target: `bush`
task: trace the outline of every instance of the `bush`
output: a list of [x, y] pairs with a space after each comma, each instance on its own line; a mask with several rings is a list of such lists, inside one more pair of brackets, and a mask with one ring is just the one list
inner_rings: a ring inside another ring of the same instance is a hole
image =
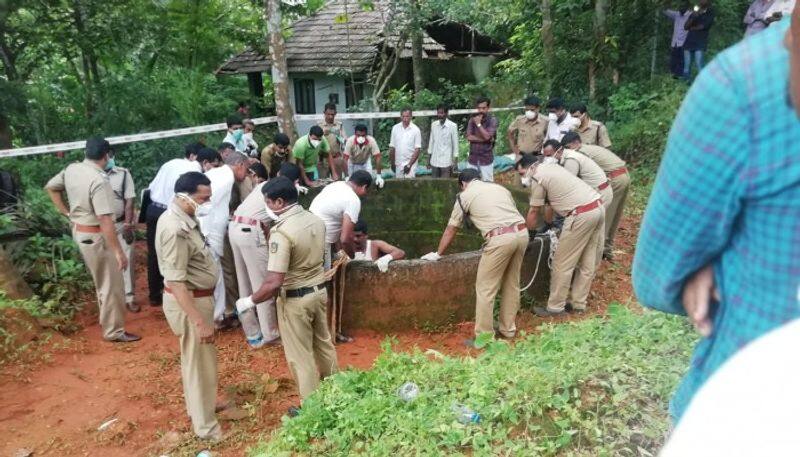
[[[694, 337], [684, 319], [653, 312], [638, 314], [618, 304], [610, 305], [608, 319], [596, 318], [569, 324], [543, 325], [541, 334], [527, 337], [512, 346], [500, 341], [489, 342], [484, 353], [475, 358], [444, 356], [435, 351], [407, 353], [392, 351], [390, 341], [384, 343], [384, 352], [369, 371], [347, 370], [327, 379], [320, 388], [303, 402], [302, 414], [292, 420], [287, 418], [269, 442], [251, 449], [250, 456], [307, 455], [342, 456], [356, 454], [376, 456], [411, 455], [555, 455], [565, 451], [585, 455], [638, 455], [638, 447], [655, 452], [668, 428], [666, 413], [667, 398], [685, 369]], [[456, 421], [450, 407], [453, 402], [463, 403], [482, 415], [480, 424], [462, 425]], [[421, 393], [413, 402], [405, 403], [396, 396], [397, 388], [409, 380], [419, 385]]]

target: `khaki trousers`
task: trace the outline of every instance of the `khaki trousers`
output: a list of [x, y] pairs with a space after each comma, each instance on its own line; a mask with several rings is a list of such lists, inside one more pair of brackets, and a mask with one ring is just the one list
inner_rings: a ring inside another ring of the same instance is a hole
[[507, 337], [513, 337], [516, 332], [515, 319], [520, 306], [520, 273], [522, 262], [529, 240], [529, 235], [527, 230], [491, 237], [485, 245], [479, 262], [476, 281], [476, 306], [475, 335], [488, 332], [494, 334], [493, 320], [494, 300], [498, 290], [501, 294], [499, 320], [499, 332]]
[[305, 398], [317, 388], [321, 379], [338, 371], [337, 356], [327, 324], [327, 290], [322, 290], [297, 298], [288, 298], [282, 295], [277, 299], [278, 321], [284, 350], [288, 365], [297, 384], [301, 397]]
[[624, 174], [616, 177], [611, 180], [611, 188], [613, 189], [614, 199], [607, 212], [605, 228], [605, 242], [604, 253], [609, 254], [613, 251], [614, 238], [624, 211], [625, 204], [628, 194], [628, 190], [631, 183], [629, 173]]
[[235, 314], [235, 304], [239, 297], [237, 274], [231, 244], [226, 230], [223, 242], [223, 255], [221, 259], [221, 264], [224, 286], [225, 305], [224, 309], [225, 316], [229, 316]]
[[[268, 253], [266, 238], [261, 227], [242, 224], [234, 221], [229, 224], [229, 236], [237, 276], [239, 296], [247, 297], [260, 288], [267, 275]], [[272, 341], [280, 336], [278, 328], [276, 304], [274, 298], [264, 302], [258, 303], [254, 309], [248, 310], [238, 316], [247, 339], [256, 339], [261, 336], [266, 341]]]
[[598, 261], [598, 256], [602, 255], [605, 212], [602, 208], [597, 208], [578, 215], [570, 215], [565, 219], [553, 261], [551, 274], [550, 291], [547, 307], [548, 311], [559, 312], [564, 311], [568, 295], [572, 297], [572, 306], [576, 309], [585, 309], [590, 287], [595, 274]]
[[129, 261], [129, 268], [122, 273], [124, 285], [125, 299], [125, 303], [133, 303], [135, 298], [134, 293], [134, 286], [135, 282], [134, 271], [135, 271], [134, 264], [134, 245], [126, 242], [123, 237], [123, 223], [116, 223], [116, 230], [118, 239], [122, 249]]
[[[201, 438], [218, 438], [221, 434], [221, 429], [215, 414], [215, 408], [217, 388], [217, 351], [214, 344], [202, 344], [197, 333], [197, 327], [180, 307], [175, 297], [165, 291], [163, 298], [163, 311], [170, 328], [179, 339], [181, 355], [181, 375], [187, 412], [191, 419], [195, 434]], [[212, 297], [194, 298], [194, 305], [207, 325], [213, 326], [214, 301]]]
[[107, 246], [102, 233], [90, 233], [78, 232], [73, 227], [73, 238], [78, 246], [84, 261], [92, 277], [98, 299], [99, 321], [105, 340], [111, 340], [120, 336], [124, 333], [125, 304], [124, 295], [124, 285], [122, 273], [118, 269], [116, 258], [113, 252]]

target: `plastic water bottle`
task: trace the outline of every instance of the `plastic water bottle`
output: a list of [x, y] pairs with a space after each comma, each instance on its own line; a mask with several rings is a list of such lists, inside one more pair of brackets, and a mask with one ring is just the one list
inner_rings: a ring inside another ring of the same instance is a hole
[[413, 401], [419, 394], [419, 388], [415, 383], [411, 382], [406, 382], [398, 389], [397, 394], [401, 399], [407, 402]]
[[452, 412], [455, 414], [457, 421], [463, 424], [479, 423], [481, 418], [479, 414], [468, 407], [462, 404], [457, 403], [453, 403], [451, 407]]

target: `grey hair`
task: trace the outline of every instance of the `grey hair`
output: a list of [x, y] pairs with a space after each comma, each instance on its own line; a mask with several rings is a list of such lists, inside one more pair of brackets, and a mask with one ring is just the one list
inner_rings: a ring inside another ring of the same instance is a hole
[[248, 161], [248, 157], [243, 154], [239, 152], [233, 152], [228, 155], [224, 160], [224, 164], [231, 166], [236, 166], [240, 164]]

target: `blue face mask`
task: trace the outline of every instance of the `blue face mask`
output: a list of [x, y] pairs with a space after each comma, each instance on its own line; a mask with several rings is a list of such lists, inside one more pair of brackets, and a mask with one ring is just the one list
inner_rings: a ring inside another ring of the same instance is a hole
[[232, 133], [234, 140], [238, 142], [242, 139], [244, 134], [244, 130], [242, 129], [234, 129]]
[[105, 170], [108, 171], [114, 168], [115, 166], [115, 159], [113, 158], [109, 158], [107, 163], [105, 167]]

